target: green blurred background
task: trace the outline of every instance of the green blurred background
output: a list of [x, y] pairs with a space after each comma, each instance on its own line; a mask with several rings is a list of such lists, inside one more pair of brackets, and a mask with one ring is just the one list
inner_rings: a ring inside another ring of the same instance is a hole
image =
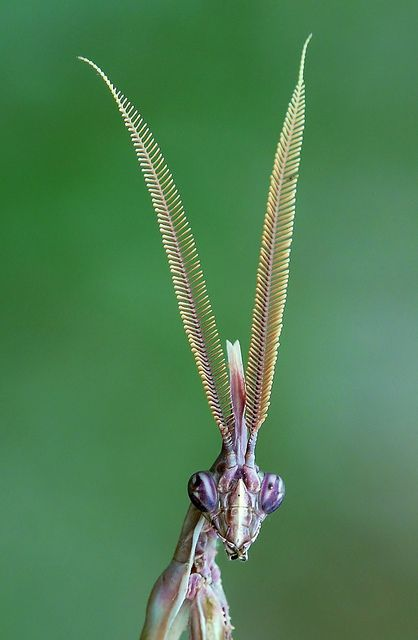
[[230, 563], [219, 553], [238, 640], [258, 638], [288, 640], [415, 640], [418, 636], [417, 540], [418, 536], [417, 463], [417, 215], [414, 209], [415, 89], [414, 77], [416, 2], [202, 1], [193, 0], [3, 2], [0, 11], [2, 229], [1, 234], [1, 556], [0, 637], [9, 640], [136, 639], [150, 586], [170, 558], [187, 504], [186, 482], [192, 472], [210, 465], [220, 446], [183, 333], [151, 204], [114, 103], [94, 73], [75, 59], [80, 54], [93, 58], [141, 109], [160, 142], [181, 191], [197, 241], [223, 340], [240, 338], [246, 354], [259, 241], [273, 153], [296, 76], [302, 42], [313, 31], [306, 68], [307, 118], [288, 301], [271, 410], [259, 441], [258, 462], [266, 469], [282, 473], [288, 489], [284, 507], [267, 521], [246, 565]]

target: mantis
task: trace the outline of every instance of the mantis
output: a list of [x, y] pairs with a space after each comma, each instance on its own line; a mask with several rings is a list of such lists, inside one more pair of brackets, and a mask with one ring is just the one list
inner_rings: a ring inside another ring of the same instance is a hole
[[177, 640], [187, 628], [191, 640], [231, 640], [233, 629], [216, 559], [217, 543], [221, 541], [230, 560], [247, 560], [249, 549], [258, 536], [263, 520], [280, 507], [285, 495], [285, 486], [280, 476], [262, 471], [255, 462], [255, 452], [258, 432], [267, 417], [288, 285], [290, 253], [295, 211], [295, 199], [305, 117], [304, 64], [310, 35], [303, 46], [297, 82], [288, 107], [276, 152], [270, 182], [257, 274], [249, 353], [245, 373], [239, 341], [227, 343], [227, 364], [224, 357], [193, 235], [174, 181], [158, 145], [141, 115], [93, 61], [79, 57], [97, 72], [111, 92], [129, 132], [157, 217], [183, 324], [212, 415], [221, 435], [221, 452], [209, 469], [193, 473], [188, 483], [190, 503], [172, 560], [155, 584], [149, 598], [141, 640]]

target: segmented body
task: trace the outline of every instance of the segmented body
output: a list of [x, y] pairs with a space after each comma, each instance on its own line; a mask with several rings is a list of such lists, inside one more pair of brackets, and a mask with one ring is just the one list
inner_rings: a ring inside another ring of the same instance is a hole
[[216, 562], [218, 539], [216, 532], [208, 522], [203, 528], [198, 541], [191, 573], [189, 580], [189, 586], [187, 597], [191, 602], [190, 621], [191, 629], [194, 633], [193, 638], [203, 637], [202, 630], [206, 632], [208, 639], [212, 631], [212, 638], [220, 637], [228, 640], [232, 639], [232, 626], [230, 618], [228, 602], [223, 589], [220, 570]]

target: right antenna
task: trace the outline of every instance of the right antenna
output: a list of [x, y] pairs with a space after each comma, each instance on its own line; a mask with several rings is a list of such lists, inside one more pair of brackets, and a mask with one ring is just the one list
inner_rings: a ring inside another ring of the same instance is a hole
[[246, 408], [246, 421], [250, 436], [247, 451], [247, 465], [253, 466], [254, 450], [258, 431], [267, 416], [283, 318], [289, 275], [289, 266], [295, 208], [295, 200], [305, 118], [305, 88], [303, 74], [307, 47], [312, 35], [305, 41], [302, 52], [297, 83], [290, 101], [274, 159], [263, 229], [256, 284], [255, 302], [253, 311], [250, 344], [246, 376], [247, 403]]

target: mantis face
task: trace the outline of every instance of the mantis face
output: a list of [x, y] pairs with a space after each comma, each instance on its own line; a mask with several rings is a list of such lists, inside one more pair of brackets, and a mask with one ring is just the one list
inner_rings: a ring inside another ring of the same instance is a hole
[[239, 341], [233, 344], [227, 342], [231, 412], [231, 418], [227, 421], [229, 438], [224, 438], [221, 454], [210, 471], [203, 471], [193, 474], [188, 483], [188, 493], [191, 501], [205, 516], [223, 543], [229, 559], [247, 561], [249, 548], [258, 536], [261, 525], [266, 516], [276, 510], [283, 501], [285, 493], [284, 483], [280, 476], [261, 471], [255, 463], [256, 430], [247, 429], [246, 421], [247, 399], [244, 371]]
[[199, 472], [193, 474], [188, 483], [188, 493], [192, 502], [205, 516], [215, 530], [222, 541], [229, 559], [234, 560], [238, 559], [245, 561], [248, 557], [248, 549], [257, 537], [260, 530], [261, 524], [267, 515], [275, 511], [281, 504], [285, 495], [284, 483], [280, 476], [270, 473], [265, 473], [256, 468], [250, 468], [245, 465], [236, 465], [235, 468], [229, 468], [220, 475], [216, 470]]

